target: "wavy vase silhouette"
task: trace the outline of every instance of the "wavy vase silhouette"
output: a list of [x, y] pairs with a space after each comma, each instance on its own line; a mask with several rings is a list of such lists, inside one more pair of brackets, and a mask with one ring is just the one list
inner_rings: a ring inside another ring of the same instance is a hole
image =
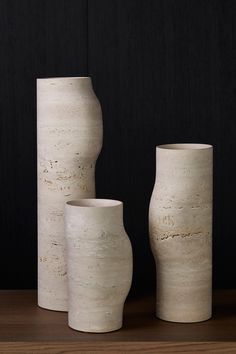
[[212, 146], [203, 144], [170, 144], [157, 147], [156, 152], [156, 164], [157, 168], [155, 184], [150, 203], [149, 218], [150, 242], [156, 265], [157, 278], [156, 293], [156, 316], [164, 320], [179, 322], [195, 322], [207, 320], [211, 317], [212, 289], [212, 164], [213, 150]]
[[38, 303], [41, 307], [53, 310], [67, 311], [67, 283], [64, 230], [64, 205], [66, 201], [79, 198], [95, 198], [95, 165], [102, 146], [102, 114], [100, 104], [93, 90], [90, 77], [67, 77], [60, 78], [37, 79], [37, 137], [38, 159]]
[[132, 278], [132, 251], [131, 244], [124, 228], [123, 221], [123, 206], [122, 202], [113, 200], [95, 199], [82, 199], [80, 200], [67, 202], [65, 215], [66, 217], [66, 228], [68, 271], [69, 303], [69, 326], [74, 329], [86, 332], [110, 332], [118, 329], [122, 327], [123, 309], [124, 303], [130, 289]]

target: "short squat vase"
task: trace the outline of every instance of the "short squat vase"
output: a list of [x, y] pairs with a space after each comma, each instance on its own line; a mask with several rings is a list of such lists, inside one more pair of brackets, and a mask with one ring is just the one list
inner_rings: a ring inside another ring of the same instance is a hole
[[37, 129], [38, 175], [38, 305], [44, 308], [61, 311], [67, 311], [67, 282], [64, 229], [64, 206], [65, 202], [74, 198], [95, 198], [95, 181], [94, 177], [96, 161], [102, 146], [102, 114], [100, 104], [93, 90], [90, 77], [67, 77], [65, 78], [37, 79]]
[[177, 322], [195, 322], [207, 320], [211, 317], [212, 309], [212, 182], [213, 146], [202, 144], [171, 144], [158, 146], [156, 150], [156, 162], [157, 168], [155, 185], [151, 199], [149, 213], [149, 227], [151, 248], [155, 259], [157, 276], [156, 293], [156, 314], [160, 319]]
[[122, 327], [123, 309], [124, 303], [130, 289], [132, 277], [132, 253], [131, 244], [124, 228], [123, 221], [123, 205], [120, 201], [99, 199], [83, 199], [79, 200], [67, 202], [65, 210], [68, 269], [69, 309], [69, 326], [76, 330], [87, 332], [108, 332], [116, 330]]

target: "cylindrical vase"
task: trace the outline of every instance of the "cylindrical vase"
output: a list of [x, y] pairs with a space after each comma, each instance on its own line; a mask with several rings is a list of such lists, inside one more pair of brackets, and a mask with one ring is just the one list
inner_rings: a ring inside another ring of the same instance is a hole
[[196, 322], [210, 319], [212, 312], [212, 215], [213, 149], [211, 145], [201, 144], [171, 144], [169, 145], [160, 145], [156, 150], [156, 180], [150, 203], [149, 216], [149, 227], [151, 248], [155, 259], [157, 276], [156, 293], [156, 316], [161, 319], [176, 322]]
[[95, 198], [95, 165], [102, 146], [102, 114], [100, 104], [93, 90], [90, 77], [68, 77], [61, 78], [37, 79], [37, 137], [38, 171], [38, 302], [39, 306], [48, 309], [62, 311], [67, 311], [67, 279], [64, 228], [64, 205], [66, 201], [76, 198]]
[[65, 215], [67, 248], [68, 272], [69, 306], [69, 326], [74, 329], [85, 332], [108, 332], [116, 330], [122, 327], [123, 311], [124, 303], [130, 289], [132, 277], [132, 250], [130, 241], [125, 231], [123, 223], [123, 206], [122, 202], [113, 200], [97, 199], [83, 199], [79, 200], [67, 202]]

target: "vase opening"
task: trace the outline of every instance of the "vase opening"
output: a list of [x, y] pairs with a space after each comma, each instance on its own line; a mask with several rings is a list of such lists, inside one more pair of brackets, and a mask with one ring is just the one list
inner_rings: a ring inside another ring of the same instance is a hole
[[166, 144], [157, 146], [158, 149], [181, 150], [200, 150], [212, 148], [212, 145], [207, 144], [191, 143], [178, 143], [174, 144]]
[[98, 208], [111, 207], [115, 207], [123, 204], [122, 203], [122, 202], [117, 200], [103, 199], [77, 199], [79, 200], [68, 201], [66, 204], [70, 206], [77, 207], [83, 207]]

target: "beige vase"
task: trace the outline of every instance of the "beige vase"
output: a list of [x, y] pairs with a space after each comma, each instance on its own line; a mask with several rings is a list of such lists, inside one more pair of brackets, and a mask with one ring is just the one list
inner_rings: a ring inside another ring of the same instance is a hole
[[74, 329], [86, 332], [110, 332], [118, 329], [122, 327], [123, 309], [124, 303], [130, 289], [132, 277], [132, 251], [130, 242], [123, 225], [123, 205], [120, 201], [99, 199], [82, 199], [75, 201], [67, 202], [65, 215], [66, 219], [66, 228], [68, 271], [69, 309], [69, 326]]
[[95, 165], [102, 146], [102, 114], [100, 104], [93, 90], [90, 77], [69, 77], [65, 78], [59, 78], [37, 79], [37, 142], [38, 164], [38, 303], [41, 307], [53, 310], [67, 311], [67, 282], [64, 229], [64, 205], [66, 201], [76, 198], [90, 198], [95, 197]]
[[213, 150], [212, 146], [203, 144], [170, 144], [157, 147], [156, 154], [156, 162], [157, 168], [155, 184], [150, 204], [149, 217], [149, 227], [151, 248], [155, 259], [157, 276], [156, 295], [156, 314], [160, 319], [177, 322], [196, 322], [210, 319], [212, 312], [212, 180]]

